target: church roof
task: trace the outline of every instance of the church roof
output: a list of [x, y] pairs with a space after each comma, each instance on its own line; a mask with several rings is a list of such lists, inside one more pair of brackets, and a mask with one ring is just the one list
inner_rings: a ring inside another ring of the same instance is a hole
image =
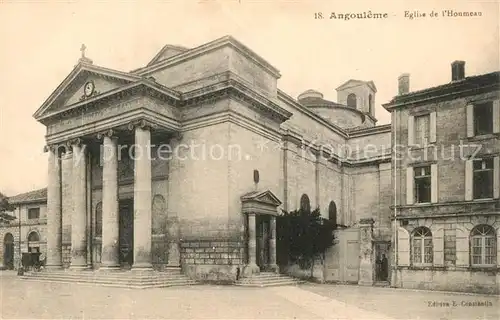
[[46, 201], [47, 197], [47, 188], [41, 188], [43, 189], [34, 190], [29, 192], [23, 193], [10, 197], [9, 198], [9, 203], [12, 204], [17, 204], [35, 202], [41, 202]]
[[175, 45], [167, 44], [161, 49], [147, 65], [148, 67], [152, 65], [162, 61], [173, 56], [184, 52], [189, 50], [189, 48], [184, 47]]
[[362, 85], [366, 85], [370, 87], [374, 92], [378, 92], [377, 91], [376, 87], [373, 81], [365, 81], [353, 79], [350, 79], [335, 89], [337, 90], [337, 91], [353, 87], [356, 87]]

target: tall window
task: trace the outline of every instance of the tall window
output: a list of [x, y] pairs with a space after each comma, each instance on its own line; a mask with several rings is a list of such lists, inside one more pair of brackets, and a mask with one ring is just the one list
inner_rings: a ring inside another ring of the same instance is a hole
[[96, 205], [95, 222], [95, 236], [98, 237], [102, 237], [102, 202], [100, 202]]
[[474, 106], [474, 131], [475, 135], [480, 135], [489, 134], [493, 133], [493, 102], [488, 102], [486, 103], [478, 104]]
[[356, 94], [352, 93], [347, 96], [347, 106], [349, 107], [356, 108], [357, 104]]
[[471, 232], [471, 259], [472, 265], [480, 266], [487, 265], [491, 266], [496, 264], [496, 237], [494, 229], [488, 225], [479, 225], [474, 228]]
[[493, 198], [493, 183], [494, 171], [493, 158], [488, 159], [476, 160], [473, 161], [473, 193], [474, 199]]
[[427, 114], [426, 115], [416, 116], [415, 119], [415, 144], [420, 146], [424, 146], [428, 144], [430, 135], [430, 116], [431, 115]]
[[310, 202], [309, 197], [305, 194], [304, 193], [301, 197], [300, 202], [300, 208], [303, 212], [307, 212], [307, 213], [311, 212]]
[[40, 208], [36, 207], [38, 208], [29, 208], [28, 211], [28, 219], [39, 219], [40, 215]]
[[372, 115], [373, 115], [373, 97], [370, 93], [368, 100], [369, 108], [369, 114]]
[[333, 224], [336, 228], [337, 222], [337, 209], [336, 205], [334, 201], [331, 201], [329, 205], [329, 219]]
[[431, 203], [431, 166], [424, 166], [422, 167], [414, 167], [414, 177], [415, 199], [415, 203]]
[[428, 228], [424, 227], [420, 227], [415, 230], [413, 234], [412, 245], [412, 262], [415, 264], [432, 264], [433, 260], [432, 236], [431, 232]]

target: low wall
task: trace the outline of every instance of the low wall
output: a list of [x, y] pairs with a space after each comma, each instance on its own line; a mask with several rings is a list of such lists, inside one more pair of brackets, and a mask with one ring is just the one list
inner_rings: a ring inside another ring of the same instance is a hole
[[242, 244], [238, 241], [202, 241], [191, 240], [181, 242], [181, 263], [183, 273], [195, 280], [203, 282], [224, 283], [233, 283], [236, 279], [238, 266], [243, 272], [243, 249]]
[[437, 269], [422, 269], [400, 268], [397, 271], [396, 285], [394, 286], [403, 288], [447, 291], [466, 292], [472, 293], [495, 294], [500, 294], [500, 269], [490, 270], [477, 270], [467, 269], [465, 270], [445, 268], [441, 270]]
[[325, 282], [324, 271], [324, 266], [321, 261], [315, 261], [312, 272], [312, 279], [311, 276], [311, 268], [305, 269], [301, 269], [298, 264], [291, 264], [287, 266], [281, 268], [283, 273], [287, 274], [294, 277], [303, 279], [307, 279], [322, 283]]

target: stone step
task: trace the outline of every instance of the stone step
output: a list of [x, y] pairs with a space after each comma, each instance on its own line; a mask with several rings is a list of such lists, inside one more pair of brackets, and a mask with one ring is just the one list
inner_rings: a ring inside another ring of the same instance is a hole
[[127, 284], [108, 282], [103, 283], [97, 282], [84, 282], [69, 280], [57, 280], [37, 278], [29, 278], [29, 281], [35, 282], [54, 283], [74, 284], [95, 286], [114, 287], [134, 289], [162, 288], [167, 287], [182, 286], [186, 286], [197, 285], [198, 283], [191, 280], [187, 281], [177, 282], [165, 282], [146, 284], [134, 285], [136, 284]]
[[84, 270], [80, 271], [70, 270], [46, 270], [39, 272], [28, 272], [19, 278], [31, 281], [39, 281], [50, 282], [86, 284], [108, 286], [131, 288], [141, 288], [164, 287], [190, 285], [194, 285], [198, 283], [179, 272], [180, 270], [169, 270], [166, 272], [146, 271], [148, 272], [126, 271], [121, 270], [113, 271], [96, 271]]
[[242, 278], [236, 282], [236, 285], [242, 286], [255, 287], [260, 287], [283, 286], [295, 285], [306, 282], [286, 275], [269, 272], [262, 272], [259, 274], [255, 274], [249, 277]]
[[82, 278], [60, 277], [56, 276], [46, 277], [27, 277], [23, 276], [20, 278], [31, 280], [31, 279], [48, 280], [60, 281], [79, 282], [104, 283], [136, 284], [161, 283], [194, 282], [194, 281], [190, 279], [182, 277], [178, 278], [164, 279], [159, 278], [141, 279], [118, 279], [96, 278]]
[[141, 276], [129, 275], [108, 275], [100, 274], [86, 275], [82, 275], [67, 273], [49, 273], [35, 272], [37, 273], [26, 274], [26, 276], [31, 277], [38, 277], [49, 278], [53, 277], [73, 279], [107, 279], [111, 280], [132, 279], [137, 280], [160, 279], [167, 280], [171, 279], [186, 278], [183, 274], [173, 274]]
[[278, 283], [281, 282], [298, 281], [298, 280], [291, 278], [277, 278], [273, 279], [257, 280], [242, 280], [239, 282], [244, 283], [264, 283], [262, 284], [274, 282]]

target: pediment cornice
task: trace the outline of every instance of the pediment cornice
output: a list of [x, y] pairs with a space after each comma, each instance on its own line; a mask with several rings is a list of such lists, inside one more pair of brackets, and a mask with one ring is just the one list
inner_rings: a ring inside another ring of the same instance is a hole
[[113, 80], [125, 84], [133, 82], [141, 79], [141, 77], [137, 75], [102, 67], [87, 63], [79, 62], [61, 83], [44, 102], [40, 108], [34, 113], [33, 117], [38, 120], [42, 118], [47, 112], [51, 108], [57, 105], [57, 100], [60, 99], [64, 92], [74, 86], [82, 84], [77, 79], [90, 75], [94, 75], [109, 80]]

